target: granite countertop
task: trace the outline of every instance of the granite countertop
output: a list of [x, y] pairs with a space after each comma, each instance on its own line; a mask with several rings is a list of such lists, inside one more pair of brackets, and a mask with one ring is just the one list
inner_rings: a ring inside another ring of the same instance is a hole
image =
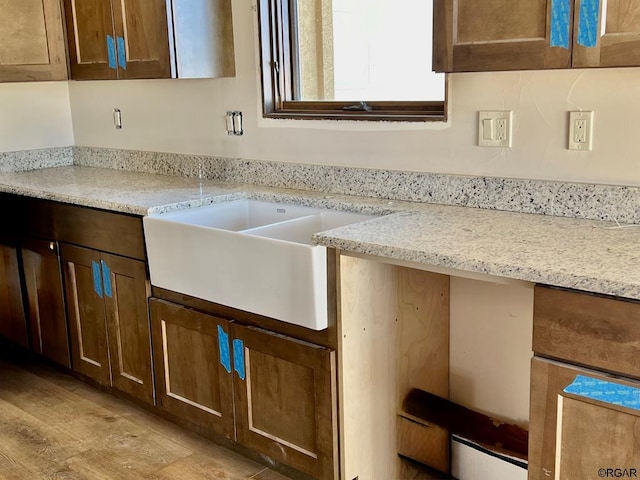
[[640, 300], [640, 227], [620, 226], [605, 222], [420, 203], [390, 201], [368, 198], [225, 183], [187, 178], [86, 167], [73, 166], [14, 173], [0, 173], [0, 191], [127, 213], [143, 215], [248, 197], [346, 210], [388, 215], [315, 235], [313, 240], [318, 244], [348, 252], [375, 256], [576, 289]]
[[208, 199], [217, 198], [224, 200], [226, 196], [230, 199], [242, 191], [232, 185], [224, 185], [214, 182], [200, 182], [196, 179], [173, 176], [168, 176], [80, 166], [59, 167], [11, 173], [0, 173], [0, 191], [5, 192], [125, 213], [140, 215], [146, 215], [158, 207], [174, 205], [178, 208], [191, 205], [195, 206]]
[[620, 226], [606, 222], [468, 208], [421, 204], [416, 211], [398, 213], [314, 235], [314, 240], [318, 244], [351, 252], [439, 266], [443, 267], [636, 299], [640, 300], [640, 227]]

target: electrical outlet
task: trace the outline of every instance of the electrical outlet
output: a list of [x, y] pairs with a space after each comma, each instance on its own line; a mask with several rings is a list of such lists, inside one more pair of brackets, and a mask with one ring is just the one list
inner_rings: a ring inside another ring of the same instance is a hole
[[569, 112], [569, 131], [568, 146], [570, 150], [592, 151], [593, 130], [593, 125], [594, 111], [581, 111], [579, 112]]
[[586, 137], [587, 121], [583, 119], [575, 120], [574, 127], [574, 142], [577, 143], [582, 144], [586, 143]]
[[500, 118], [496, 119], [496, 140], [500, 141], [504, 141], [508, 138], [507, 129], [508, 122], [507, 119], [503, 118]]

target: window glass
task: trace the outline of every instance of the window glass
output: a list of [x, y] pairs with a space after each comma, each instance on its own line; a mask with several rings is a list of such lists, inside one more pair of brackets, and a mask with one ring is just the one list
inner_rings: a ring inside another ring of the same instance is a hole
[[291, 18], [294, 22], [292, 51], [294, 68], [293, 75], [294, 100], [309, 101], [328, 100], [347, 101], [443, 101], [445, 96], [444, 87], [444, 74], [434, 74], [431, 67], [432, 37], [432, 2], [424, 0], [294, 0]]

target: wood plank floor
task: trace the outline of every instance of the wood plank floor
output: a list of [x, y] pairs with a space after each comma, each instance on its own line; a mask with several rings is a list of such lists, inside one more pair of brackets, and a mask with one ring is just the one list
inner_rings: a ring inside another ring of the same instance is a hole
[[49, 367], [27, 359], [5, 358], [0, 357], [0, 480], [23, 480], [46, 479], [75, 480], [139, 479], [154, 480], [287, 480], [284, 476], [242, 457], [113, 396], [96, 389]]

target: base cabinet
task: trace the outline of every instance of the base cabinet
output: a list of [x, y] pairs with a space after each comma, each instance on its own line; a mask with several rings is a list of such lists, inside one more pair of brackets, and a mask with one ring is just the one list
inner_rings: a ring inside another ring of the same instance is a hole
[[73, 369], [106, 385], [111, 386], [149, 404], [153, 403], [153, 382], [147, 302], [149, 291], [144, 262], [89, 249], [63, 244], [61, 248], [61, 257], [64, 267], [67, 307], [70, 332]]
[[28, 336], [26, 319], [22, 296], [18, 255], [18, 249], [15, 245], [0, 244], [0, 336], [4, 337], [24, 347], [28, 347]]
[[530, 429], [529, 438], [529, 480], [600, 478], [627, 478], [637, 476], [640, 466], [637, 462], [640, 440], [640, 350], [638, 343], [640, 312], [640, 302], [621, 299], [556, 288], [536, 286], [534, 292], [533, 346], [534, 356], [531, 367]]
[[43, 356], [67, 368], [71, 368], [67, 323], [65, 311], [63, 289], [57, 242], [53, 241], [34, 239], [29, 239], [21, 241], [21, 252], [27, 300], [27, 312], [29, 326], [31, 349]]
[[253, 450], [319, 479], [337, 479], [337, 417], [335, 352], [329, 349], [281, 335], [261, 328], [245, 326], [162, 300], [150, 299], [155, 362], [158, 379], [158, 405], [171, 413], [209, 428]]

